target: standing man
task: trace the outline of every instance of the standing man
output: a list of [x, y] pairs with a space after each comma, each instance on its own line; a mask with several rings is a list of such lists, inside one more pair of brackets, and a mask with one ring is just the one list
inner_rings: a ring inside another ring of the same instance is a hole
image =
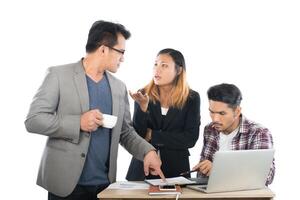
[[[207, 91], [209, 102], [209, 110], [212, 122], [205, 127], [204, 132], [204, 136], [203, 147], [200, 161], [193, 169], [198, 169], [200, 175], [209, 175], [212, 167], [213, 157], [216, 151], [233, 150], [260, 149], [266, 149], [273, 148], [273, 140], [270, 131], [259, 124], [249, 120], [245, 116], [241, 114], [241, 109], [240, 104], [242, 99], [242, 95], [238, 87], [232, 84], [227, 84], [223, 83], [223, 84], [213, 86]], [[265, 185], [271, 184], [275, 173], [274, 159]]]
[[[154, 147], [138, 136], [132, 127], [126, 85], [109, 72], [115, 73], [124, 59], [125, 47], [125, 42], [130, 36], [130, 32], [122, 25], [104, 21], [96, 21], [90, 29], [86, 46], [87, 55], [78, 62], [49, 68], [45, 79], [34, 98], [25, 122], [26, 128], [30, 132], [48, 136], [47, 142], [40, 165], [37, 184], [49, 191], [48, 200], [66, 199], [70, 200], [85, 199], [97, 199], [97, 194], [104, 189], [112, 182], [116, 181], [118, 143], [122, 145], [135, 157], [144, 161], [144, 170], [146, 175], [150, 173], [165, 178], [160, 168], [161, 162], [155, 151]], [[103, 128], [103, 114], [117, 115], [117, 122], [113, 129]]]

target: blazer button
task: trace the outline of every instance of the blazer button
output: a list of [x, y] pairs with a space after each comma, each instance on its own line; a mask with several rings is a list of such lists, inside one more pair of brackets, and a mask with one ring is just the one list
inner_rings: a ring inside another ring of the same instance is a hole
[[84, 153], [83, 153], [81, 153], [81, 157], [83, 157], [84, 159], [85, 155]]

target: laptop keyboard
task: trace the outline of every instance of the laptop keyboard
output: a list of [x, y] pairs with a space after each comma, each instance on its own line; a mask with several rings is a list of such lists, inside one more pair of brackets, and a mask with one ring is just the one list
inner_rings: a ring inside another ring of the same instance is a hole
[[197, 182], [192, 185], [203, 185], [204, 186], [205, 184], [205, 187], [208, 183], [208, 178], [204, 177], [201, 177], [197, 178], [189, 178], [189, 180]]
[[199, 185], [198, 188], [200, 189], [202, 189], [206, 190], [207, 189], [207, 185]]

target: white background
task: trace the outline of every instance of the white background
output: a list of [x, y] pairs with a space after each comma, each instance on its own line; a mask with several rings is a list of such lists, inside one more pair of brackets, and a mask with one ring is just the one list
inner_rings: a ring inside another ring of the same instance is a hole
[[[209, 122], [206, 92], [209, 86], [224, 82], [233, 83], [240, 87], [243, 94], [243, 112], [247, 117], [263, 124], [272, 131], [276, 150], [276, 176], [271, 188], [276, 194], [278, 199], [295, 199], [299, 177], [298, 150], [299, 142], [299, 74], [300, 32], [300, 7], [297, 1], [266, 1], [262, 0], [240, 1], [161, 1], [86, 1], [79, 2], [73, 1], [17, 1], [11, 0], [7, 3], [0, 1], [0, 39], [1, 71], [0, 75], [1, 107], [0, 121], [1, 129], [0, 199], [46, 199], [47, 192], [34, 184], [46, 137], [27, 133], [23, 123], [33, 96], [43, 80], [47, 67], [67, 63], [75, 62], [85, 55], [85, 45], [89, 28], [94, 21], [101, 19], [122, 23], [131, 31], [132, 37], [127, 43], [125, 61], [116, 75], [127, 84], [128, 89], [135, 90], [143, 86], [151, 80], [152, 68], [157, 52], [163, 48], [170, 47], [180, 50], [186, 58], [188, 79], [190, 86], [201, 94], [201, 110], [202, 122], [199, 141], [191, 151], [191, 166], [197, 163], [202, 145], [202, 133], [204, 125]], [[131, 156], [121, 146], [118, 161], [118, 181], [124, 179]]]

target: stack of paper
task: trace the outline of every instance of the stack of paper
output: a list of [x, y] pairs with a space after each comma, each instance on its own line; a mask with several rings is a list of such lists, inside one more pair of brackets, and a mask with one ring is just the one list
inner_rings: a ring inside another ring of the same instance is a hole
[[180, 177], [175, 177], [173, 178], [166, 178], [166, 182], [163, 182], [162, 179], [146, 179], [145, 181], [150, 184], [153, 185], [157, 186], [162, 185], [183, 185], [194, 184], [197, 182], [186, 179], [188, 178]]
[[146, 183], [140, 182], [122, 181], [118, 181], [118, 182], [113, 183], [109, 185], [108, 189], [120, 189], [129, 190], [144, 189], [148, 189], [149, 187], [150, 186]]

